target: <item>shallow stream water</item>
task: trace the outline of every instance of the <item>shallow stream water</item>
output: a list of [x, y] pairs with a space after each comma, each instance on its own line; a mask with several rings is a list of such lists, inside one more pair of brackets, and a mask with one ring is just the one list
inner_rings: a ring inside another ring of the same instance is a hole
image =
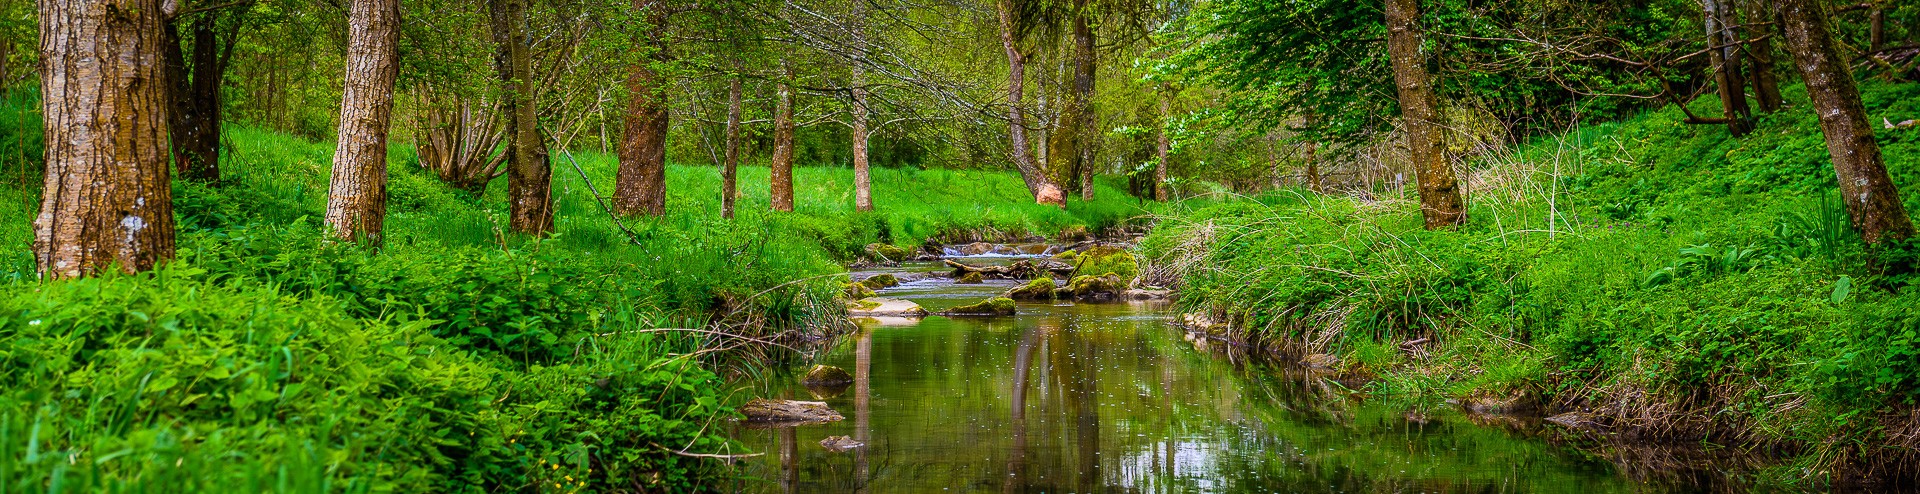
[[[1165, 303], [1072, 304], [1022, 303], [1014, 317], [860, 321], [860, 330], [819, 360], [854, 374], [857, 383], [836, 394], [818, 396], [789, 374], [746, 385], [757, 392], [781, 398], [824, 401], [848, 418], [842, 422], [779, 428], [737, 427], [735, 437], [760, 456], [744, 459], [736, 490], [743, 492], [1084, 492], [1598, 492], [1668, 490], [1630, 482], [1606, 462], [1523, 433], [1537, 425], [1518, 420], [1475, 421], [1450, 412], [1410, 421], [1403, 409], [1356, 398], [1337, 383], [1289, 368], [1250, 361], [1205, 340], [1193, 340], [1168, 322], [1172, 313]], [[978, 301], [1013, 286], [1010, 280], [963, 286], [935, 277], [880, 291], [881, 296], [912, 300], [933, 311]], [[822, 439], [845, 435], [866, 445], [843, 453], [822, 447]], [[897, 273], [939, 270], [929, 262], [885, 270]]]

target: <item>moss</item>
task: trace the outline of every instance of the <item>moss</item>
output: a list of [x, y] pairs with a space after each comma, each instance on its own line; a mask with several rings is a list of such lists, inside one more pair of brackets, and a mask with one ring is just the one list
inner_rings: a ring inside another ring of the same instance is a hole
[[983, 283], [983, 276], [978, 272], [969, 272], [956, 280], [955, 283], [960, 284], [978, 284]]
[[1095, 246], [1087, 249], [1079, 254], [1074, 262], [1075, 266], [1074, 276], [1102, 276], [1110, 274], [1118, 276], [1123, 284], [1132, 281], [1138, 274], [1138, 262], [1133, 254], [1123, 249], [1109, 246]]
[[845, 294], [849, 299], [858, 300], [873, 297], [877, 295], [875, 291], [862, 282], [848, 283], [845, 289]]
[[865, 246], [865, 252], [871, 257], [877, 260], [896, 261], [906, 260], [912, 257], [912, 251], [906, 248], [894, 245], [879, 243], [873, 243]]
[[1014, 300], [1006, 297], [996, 297], [974, 304], [956, 307], [949, 309], [941, 314], [954, 315], [1014, 315], [1017, 311], [1017, 306]]
[[1053, 299], [1056, 286], [1054, 281], [1050, 277], [1035, 278], [1027, 284], [1008, 291], [1002, 296], [1009, 298], [1021, 300], [1044, 300]]
[[861, 281], [860, 283], [871, 289], [876, 290], [900, 285], [900, 282], [896, 276], [884, 273], [871, 276]]

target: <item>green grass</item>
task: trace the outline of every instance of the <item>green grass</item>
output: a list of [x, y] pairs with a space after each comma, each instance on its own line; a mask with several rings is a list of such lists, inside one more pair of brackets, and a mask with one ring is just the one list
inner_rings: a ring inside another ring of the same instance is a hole
[[[912, 247], [931, 239], [1054, 234], [1072, 228], [1113, 226], [1137, 214], [1136, 202], [1103, 185], [1100, 200], [1063, 210], [1033, 205], [1015, 174], [993, 171], [876, 169], [872, 178], [878, 212], [853, 212], [850, 169], [798, 168], [796, 213], [768, 212], [765, 167], [743, 167], [738, 219], [719, 219], [718, 172], [706, 166], [670, 166], [668, 215], [625, 220], [638, 238], [630, 239], [604, 214], [565, 157], [554, 156], [558, 234], [543, 240], [505, 233], [504, 179], [476, 199], [446, 188], [414, 165], [410, 147], [392, 147], [386, 244], [376, 252], [328, 240], [322, 225], [333, 146], [237, 124], [227, 129], [222, 188], [177, 182], [178, 258], [152, 273], [56, 282], [36, 281], [30, 249], [40, 183], [38, 104], [30, 91], [13, 91], [0, 110], [0, 334], [0, 491], [554, 491], [640, 485], [659, 492], [710, 489], [728, 473], [720, 461], [673, 453], [721, 453], [731, 447], [717, 422], [734, 414], [717, 369], [735, 362], [701, 350], [734, 345], [737, 339], [657, 328], [711, 328], [769, 338], [818, 337], [837, 313], [845, 263], [874, 241]], [[605, 154], [572, 155], [604, 194], [611, 192], [616, 160]]]
[[[1424, 231], [1410, 195], [1372, 202], [1293, 191], [1172, 207], [1142, 247], [1155, 266], [1171, 267], [1184, 283], [1183, 304], [1235, 322], [1238, 336], [1293, 351], [1341, 353], [1352, 371], [1377, 377], [1369, 390], [1415, 409], [1469, 396], [1531, 394], [1553, 411], [1590, 410], [1628, 438], [1770, 445], [1795, 457], [1764, 476], [1798, 483], [1898, 478], [1916, 468], [1909, 454], [1920, 426], [1909, 414], [1920, 395], [1920, 298], [1911, 245], [1867, 249], [1847, 223], [1816, 121], [1800, 94], [1795, 108], [1764, 118], [1753, 136], [1731, 139], [1721, 126], [1687, 126], [1673, 107], [1621, 122], [1589, 126], [1475, 163], [1469, 226], [1449, 231]], [[1880, 130], [1880, 141], [1910, 210], [1920, 209], [1920, 130]], [[1920, 84], [1866, 86], [1866, 104], [1874, 121], [1920, 113]], [[1431, 337], [1424, 353], [1401, 350], [1398, 342]]]

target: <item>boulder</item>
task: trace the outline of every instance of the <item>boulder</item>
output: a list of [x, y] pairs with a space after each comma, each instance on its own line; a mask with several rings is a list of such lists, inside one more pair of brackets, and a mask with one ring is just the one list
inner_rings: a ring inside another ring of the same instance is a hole
[[893, 274], [882, 273], [871, 276], [859, 282], [871, 289], [876, 290], [897, 286], [900, 284], [900, 280]]
[[914, 255], [911, 251], [902, 247], [880, 243], [875, 243], [865, 246], [865, 250], [868, 255], [876, 260], [897, 262], [910, 259]]
[[1083, 225], [1068, 226], [1060, 232], [1057, 238], [1060, 242], [1078, 242], [1092, 239], [1093, 236], [1087, 227]]
[[1106, 245], [1093, 245], [1080, 252], [1074, 263], [1075, 269], [1073, 273], [1074, 277], [1087, 276], [1102, 276], [1110, 274], [1117, 276], [1123, 284], [1129, 283], [1138, 275], [1138, 263], [1136, 257], [1125, 249]]
[[928, 315], [928, 311], [916, 303], [906, 300], [872, 297], [848, 303], [849, 317], [920, 317]]
[[968, 272], [958, 278], [955, 282], [957, 284], [978, 284], [983, 283], [983, 275], [978, 272]]
[[1025, 285], [1011, 289], [1001, 296], [1017, 300], [1053, 300], [1056, 286], [1055, 282], [1050, 278], [1036, 278]]
[[875, 291], [862, 283], [855, 282], [847, 285], [845, 289], [845, 294], [847, 298], [854, 300], [860, 300], [876, 296]]
[[956, 307], [940, 312], [941, 315], [958, 316], [1004, 316], [1013, 315], [1018, 311], [1014, 300], [1004, 297], [996, 297], [975, 304]]
[[1126, 282], [1118, 275], [1109, 273], [1104, 275], [1084, 275], [1075, 277], [1066, 287], [1067, 291], [1074, 299], [1090, 301], [1103, 301], [1116, 299], [1120, 293], [1126, 289]]
[[1148, 300], [1165, 300], [1171, 298], [1172, 292], [1169, 290], [1158, 290], [1130, 289], [1122, 293], [1123, 298], [1129, 300], [1143, 301]]
[[772, 399], [755, 399], [739, 407], [739, 411], [748, 421], [759, 422], [804, 423], [831, 422], [844, 420], [844, 416], [833, 410], [825, 402], [818, 402]]
[[995, 244], [984, 242], [976, 242], [963, 246], [959, 249], [961, 254], [972, 256], [988, 254], [994, 252]]

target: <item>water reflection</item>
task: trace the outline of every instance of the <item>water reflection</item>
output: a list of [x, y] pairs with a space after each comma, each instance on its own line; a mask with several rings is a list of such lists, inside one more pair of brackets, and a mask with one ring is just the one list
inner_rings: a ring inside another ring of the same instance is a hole
[[[1397, 411], [1355, 400], [1336, 382], [1286, 369], [1260, 368], [1230, 354], [1202, 350], [1166, 324], [1161, 306], [1022, 304], [1020, 317], [992, 319], [927, 318], [915, 324], [866, 327], [820, 363], [851, 369], [856, 381], [849, 392], [824, 398], [849, 421], [779, 430], [740, 430], [735, 434], [750, 450], [780, 452], [746, 460], [740, 470], [751, 479], [736, 486], [743, 492], [1321, 492], [1352, 491], [1585, 492], [1645, 489], [1615, 476], [1605, 462], [1588, 460], [1500, 428], [1477, 426], [1455, 416], [1412, 425]], [[913, 299], [933, 310], [974, 301], [1000, 287], [921, 284], [885, 294]], [[796, 378], [784, 376], [747, 384], [768, 395], [796, 394]], [[843, 434], [867, 445], [847, 452], [829, 451], [817, 442]]]

